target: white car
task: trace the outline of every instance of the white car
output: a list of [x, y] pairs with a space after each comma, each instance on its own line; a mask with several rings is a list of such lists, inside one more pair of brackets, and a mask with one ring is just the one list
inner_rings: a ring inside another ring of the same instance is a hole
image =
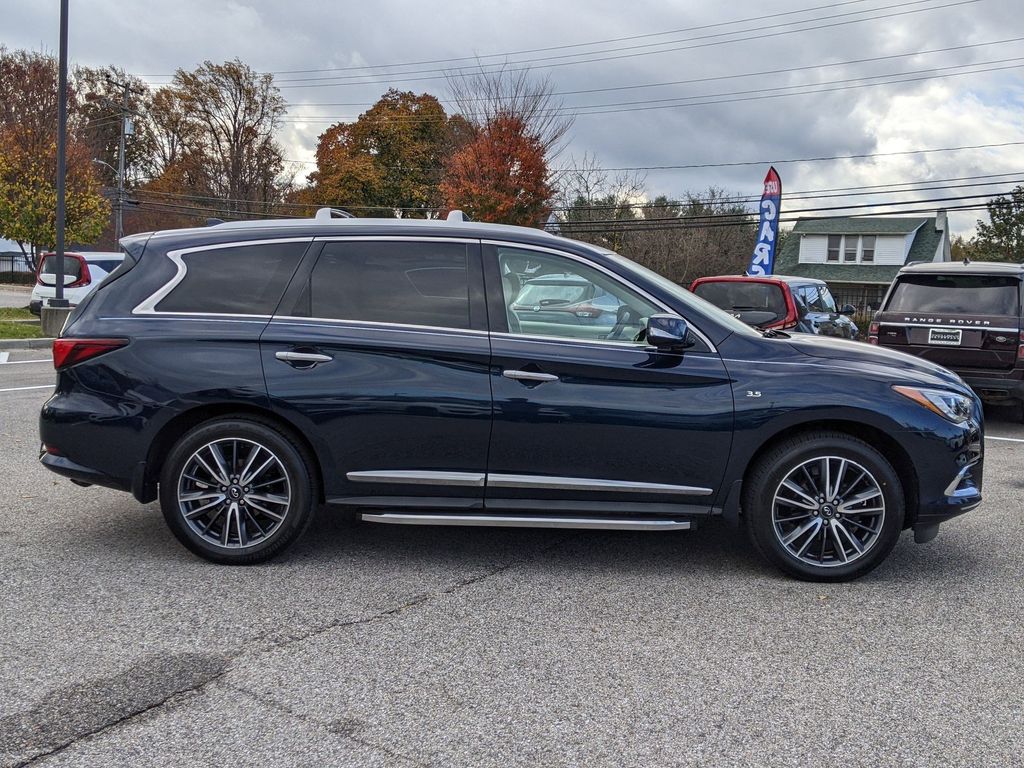
[[[66, 252], [64, 260], [64, 296], [71, 306], [77, 306], [109, 274], [123, 262], [124, 254], [120, 252], [92, 252], [70, 253]], [[48, 305], [55, 296], [56, 286], [56, 254], [48, 253], [42, 255], [35, 285], [31, 294], [29, 307], [33, 314], [40, 315], [42, 307]]]

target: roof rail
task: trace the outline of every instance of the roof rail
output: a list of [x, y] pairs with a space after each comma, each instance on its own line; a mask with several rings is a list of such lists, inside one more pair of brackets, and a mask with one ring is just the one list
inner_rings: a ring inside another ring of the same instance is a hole
[[206, 218], [206, 226], [215, 226], [226, 223], [224, 219], [212, 217]]
[[315, 217], [315, 221], [329, 221], [335, 218], [355, 218], [355, 216], [351, 213], [342, 209], [326, 207], [322, 207], [317, 210]]
[[449, 212], [446, 218], [446, 221], [459, 223], [472, 221], [472, 219], [464, 214], [462, 210], [457, 209]]

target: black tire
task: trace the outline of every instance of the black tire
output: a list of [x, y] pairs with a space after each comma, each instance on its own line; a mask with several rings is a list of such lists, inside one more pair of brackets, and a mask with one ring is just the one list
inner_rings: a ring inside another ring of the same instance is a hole
[[[901, 481], [889, 461], [868, 443], [844, 433], [820, 431], [797, 436], [774, 447], [756, 461], [744, 482], [743, 509], [745, 524], [754, 546], [767, 560], [791, 576], [807, 581], [836, 582], [859, 578], [878, 566], [894, 547], [904, 526], [905, 504]], [[844, 479], [849, 484], [835, 493], [821, 491], [822, 496], [815, 496], [813, 488], [840, 486]], [[857, 478], [863, 469], [868, 476], [855, 483], [851, 478]], [[783, 540], [795, 537], [788, 545]], [[806, 500], [813, 496], [814, 505]], [[852, 530], [856, 543], [849, 537]], [[854, 501], [864, 495], [865, 501]], [[880, 506], [881, 512], [871, 512]]]
[[[171, 450], [162, 467], [159, 491], [161, 506], [167, 524], [177, 539], [195, 554], [215, 563], [245, 565], [263, 562], [281, 553], [305, 532], [313, 518], [317, 504], [314, 463], [304, 449], [294, 438], [271, 422], [245, 417], [226, 417], [201, 424], [184, 435]], [[226, 469], [239, 481], [218, 487], [213, 475], [201, 469], [200, 457], [218, 474], [222, 474], [210, 449], [210, 445], [216, 446]], [[241, 485], [248, 450], [256, 451], [249, 473], [265, 461], [269, 462], [264, 475], [247, 487]], [[208, 501], [184, 500], [188, 495], [214, 496], [212, 510], [186, 521], [186, 508], [191, 515]], [[217, 495], [224, 496], [224, 502], [217, 507]], [[231, 457], [229, 447], [237, 446]], [[187, 468], [195, 474], [184, 474]]]

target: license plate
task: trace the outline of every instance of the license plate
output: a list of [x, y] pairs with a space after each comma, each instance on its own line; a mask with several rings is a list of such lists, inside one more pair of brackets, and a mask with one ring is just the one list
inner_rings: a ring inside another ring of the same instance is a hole
[[928, 335], [928, 344], [935, 345], [960, 346], [962, 337], [962, 329], [954, 329], [930, 328]]

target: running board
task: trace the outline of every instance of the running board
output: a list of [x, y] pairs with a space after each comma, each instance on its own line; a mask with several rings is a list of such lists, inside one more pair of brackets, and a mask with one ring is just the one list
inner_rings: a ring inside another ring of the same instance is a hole
[[381, 523], [423, 525], [512, 527], [647, 531], [652, 530], [687, 530], [691, 528], [691, 521], [674, 519], [591, 518], [524, 516], [414, 514], [381, 512], [383, 513], [364, 513], [360, 516], [364, 521]]

